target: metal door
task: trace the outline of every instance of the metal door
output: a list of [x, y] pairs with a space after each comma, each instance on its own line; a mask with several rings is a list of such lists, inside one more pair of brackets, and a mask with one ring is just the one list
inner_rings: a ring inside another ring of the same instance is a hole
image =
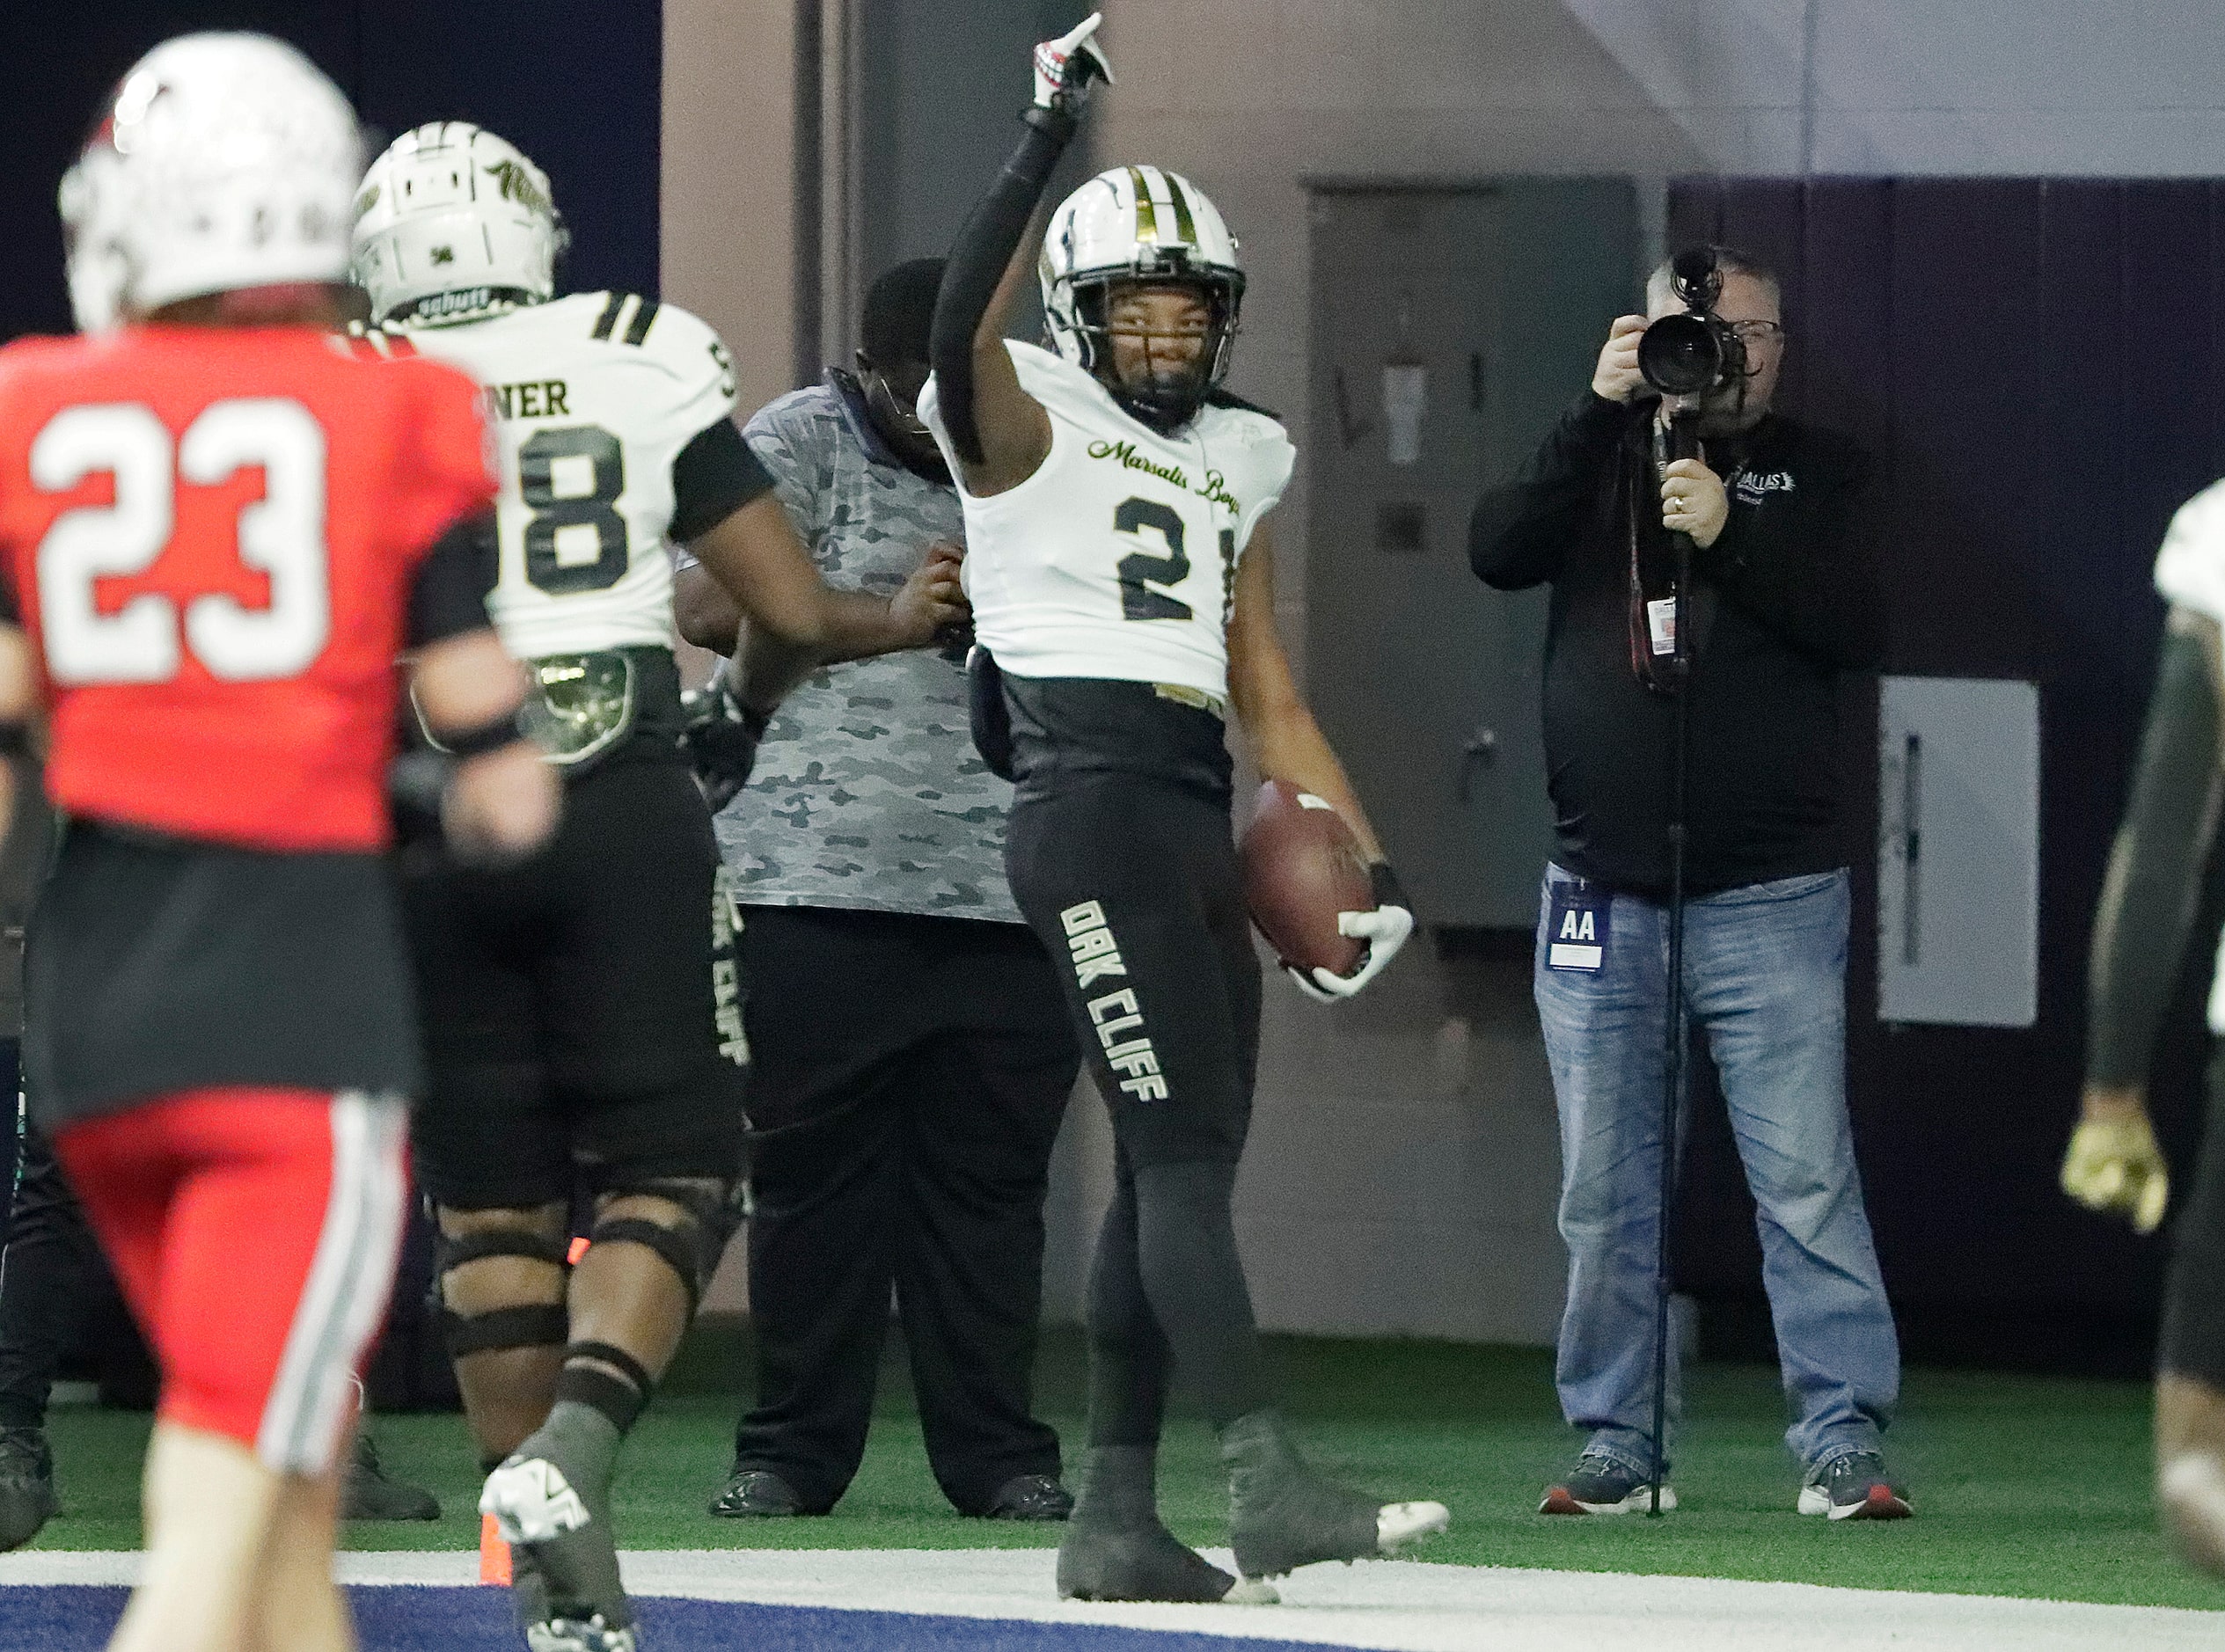
[[2040, 698], [2037, 684], [2018, 681], [1887, 676], [1881, 682], [1878, 877], [1878, 1017], [1888, 1022], [2029, 1028], [2038, 1015], [2039, 912]]
[[1511, 473], [1585, 384], [1609, 321], [1634, 303], [1637, 234], [1634, 190], [1627, 179], [1513, 179], [1466, 186], [1315, 185], [1311, 207], [1313, 334], [1306, 667], [1311, 698], [1430, 925], [1527, 930], [1534, 921], [1538, 880], [1552, 844], [1538, 704], [1547, 593], [1497, 594], [1476, 581], [1466, 564], [1466, 523], [1479, 491]]

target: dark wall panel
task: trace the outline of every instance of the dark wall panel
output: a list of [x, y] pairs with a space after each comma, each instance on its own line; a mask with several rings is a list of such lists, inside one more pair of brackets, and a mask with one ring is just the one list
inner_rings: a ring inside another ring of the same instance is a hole
[[162, 39], [198, 28], [257, 28], [297, 45], [355, 99], [379, 140], [428, 119], [469, 117], [511, 136], [547, 169], [574, 235], [574, 252], [560, 278], [571, 288], [617, 286], [655, 291], [657, 281], [662, 10], [622, 0], [538, 0], [530, 7], [463, 0], [106, 0], [101, 5], [0, 5], [0, 338], [70, 326], [55, 188], [82, 142], [94, 106], [135, 59]]
[[[2225, 364], [2225, 192], [2207, 181], [1695, 179], [1671, 192], [1671, 245], [1705, 236], [1746, 247], [1784, 268], [1797, 373], [1787, 375], [1787, 410], [1858, 434], [1881, 460], [1876, 523], [1887, 574], [1891, 671], [1926, 675], [2021, 676], [2041, 684], [2043, 729], [2040, 997], [2038, 1025], [2022, 1031], [1883, 1027], [1875, 1017], [1875, 698], [1852, 689], [1846, 754], [1857, 904], [1849, 978], [1851, 1100], [1874, 1224], [1888, 1279], [1918, 1355], [2138, 1369], [2147, 1358], [2163, 1246], [2072, 1208], [2054, 1189], [2055, 1167], [2075, 1110], [2082, 1063], [2085, 961], [2091, 917], [2140, 728], [2161, 615], [2148, 572], [2171, 511], [2225, 469], [2217, 376]], [[1679, 1276], [1731, 1324], [1761, 1322], [1750, 1212], [1726, 1131], [1702, 1091], [1694, 1127]], [[2199, 999], [2210, 958], [2206, 930], [2189, 957], [2155, 1079], [2160, 1121], [2184, 1167], [2199, 1111]]]

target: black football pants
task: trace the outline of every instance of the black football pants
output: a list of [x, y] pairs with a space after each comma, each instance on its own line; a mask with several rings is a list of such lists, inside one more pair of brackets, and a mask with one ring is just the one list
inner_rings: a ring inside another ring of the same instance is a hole
[[2166, 1274], [2158, 1367], [2165, 1373], [2195, 1379], [2214, 1389], [2225, 1392], [2225, 1042], [2219, 1042], [2213, 1054], [2207, 1077], [2207, 1116], [2201, 1144], [2173, 1230], [2171, 1257]]
[[811, 1513], [827, 1510], [844, 1495], [863, 1456], [892, 1296], [908, 1348], [927, 1453], [939, 1486], [961, 1512], [983, 1515], [1011, 1479], [1061, 1472], [1058, 1437], [1031, 1414], [1049, 1160], [1079, 1065], [1054, 974], [1037, 941], [1021, 925], [820, 908], [749, 907], [743, 938], [755, 1147], [747, 1262], [758, 1361], [756, 1403], [736, 1430], [736, 1467], [777, 1473]]
[[1258, 1337], [1233, 1227], [1232, 1190], [1249, 1125], [1259, 1035], [1262, 986], [1231, 834], [1227, 793], [1143, 774], [1118, 771], [1072, 775], [1023, 790], [1010, 820], [1006, 859], [1016, 900], [1058, 962], [1072, 1020], [1111, 1116], [1116, 1141], [1116, 1189], [1094, 1255], [1089, 1290], [1091, 1445], [1150, 1445], [1157, 1442], [1170, 1377], [1178, 1368], [1211, 1423], [1219, 1428], [1266, 1402]]

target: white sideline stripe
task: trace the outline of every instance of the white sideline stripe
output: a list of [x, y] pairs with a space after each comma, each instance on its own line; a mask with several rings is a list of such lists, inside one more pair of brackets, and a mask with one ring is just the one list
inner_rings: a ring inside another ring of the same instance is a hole
[[407, 1204], [402, 1157], [407, 1115], [398, 1100], [342, 1090], [327, 1103], [332, 1153], [328, 1200], [318, 1241], [260, 1422], [256, 1445], [258, 1458], [279, 1472], [320, 1473], [330, 1466], [352, 1401], [356, 1356], [377, 1327], [392, 1285]]
[[[1093, 1605], [1056, 1599], [1051, 1549], [949, 1551], [734, 1550], [627, 1552], [623, 1557], [628, 1589], [639, 1595], [1029, 1621], [1087, 1623], [1412, 1652], [1587, 1643], [1601, 1635], [1638, 1634], [1648, 1652], [1782, 1652], [1785, 1647], [1821, 1641], [1888, 1644], [1897, 1652], [2091, 1652], [2097, 1647], [2139, 1647], [2145, 1652], [2212, 1652], [2225, 1641], [2225, 1614], [2199, 1611], [1830, 1588], [1805, 1584], [1377, 1561], [1309, 1568], [1279, 1583], [1286, 1604], [1279, 1607]], [[136, 1580], [138, 1553], [35, 1551], [0, 1555], [0, 1585], [126, 1583]], [[353, 1553], [338, 1557], [341, 1581], [370, 1585], [465, 1585], [476, 1579], [476, 1553]]]

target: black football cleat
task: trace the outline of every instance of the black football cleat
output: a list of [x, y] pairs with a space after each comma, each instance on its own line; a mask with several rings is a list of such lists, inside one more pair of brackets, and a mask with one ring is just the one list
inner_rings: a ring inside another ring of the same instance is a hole
[[0, 1428], [0, 1550], [13, 1550], [32, 1540], [57, 1510], [50, 1449], [43, 1432], [37, 1429]]
[[1211, 1564], [1172, 1536], [1160, 1521], [1155, 1506], [1155, 1448], [1149, 1446], [1090, 1447], [1082, 1470], [1081, 1490], [1058, 1553], [1057, 1585], [1060, 1597], [1078, 1600], [1208, 1604], [1226, 1600], [1240, 1586], [1237, 1579]]
[[1443, 1504], [1430, 1501], [1382, 1504], [1372, 1498], [1319, 1476], [1302, 1461], [1280, 1416], [1270, 1410], [1241, 1417], [1220, 1432], [1221, 1453], [1231, 1472], [1231, 1540], [1239, 1570], [1247, 1581], [1280, 1576], [1306, 1564], [1389, 1557], [1421, 1538], [1446, 1531], [1450, 1516]]

